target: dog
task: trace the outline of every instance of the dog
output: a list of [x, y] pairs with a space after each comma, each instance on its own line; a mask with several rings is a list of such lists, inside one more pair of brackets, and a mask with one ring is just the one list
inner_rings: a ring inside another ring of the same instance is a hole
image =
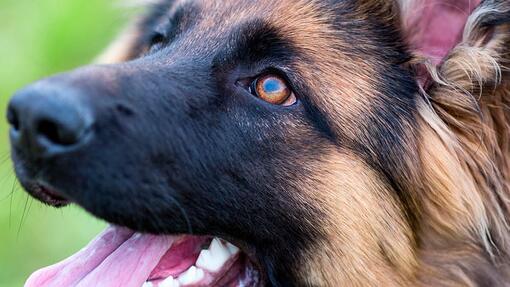
[[29, 194], [55, 208], [73, 203], [113, 225], [69, 259], [33, 273], [25, 286], [181, 286], [510, 286], [510, 137], [510, 0], [224, 0], [160, 0], [148, 5], [147, 11], [133, 22], [96, 64], [41, 80], [15, 93], [8, 107], [13, 164], [20, 182]]

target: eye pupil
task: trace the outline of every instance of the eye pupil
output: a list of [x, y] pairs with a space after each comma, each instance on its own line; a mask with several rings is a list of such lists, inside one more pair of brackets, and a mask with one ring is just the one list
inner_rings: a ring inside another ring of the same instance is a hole
[[282, 82], [278, 80], [273, 78], [268, 78], [270, 79], [266, 79], [263, 83], [263, 86], [264, 90], [268, 93], [273, 93], [278, 92], [285, 88], [282, 84]]

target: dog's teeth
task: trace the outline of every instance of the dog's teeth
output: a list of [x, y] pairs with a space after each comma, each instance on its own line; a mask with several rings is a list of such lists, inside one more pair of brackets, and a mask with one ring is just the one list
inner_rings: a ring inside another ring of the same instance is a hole
[[215, 272], [219, 271], [222, 267], [230, 258], [231, 254], [228, 248], [218, 239], [214, 238], [211, 243], [208, 250], [202, 250], [196, 262], [196, 266], [204, 269], [210, 272]]
[[170, 276], [159, 284], [158, 287], [180, 287], [180, 285], [179, 281], [178, 281], [171, 276]]
[[213, 273], [219, 271], [228, 259], [228, 257], [217, 256], [213, 256], [210, 250], [202, 250], [196, 262], [196, 266], [206, 270]]
[[153, 287], [153, 283], [151, 282], [146, 282], [141, 286], [144, 287]]
[[229, 249], [223, 244], [221, 242], [218, 238], [214, 238], [211, 243], [209, 247], [209, 251], [210, 251], [212, 257], [219, 261], [223, 262], [224, 263], [229, 259], [230, 255]]
[[215, 270], [217, 266], [214, 264], [213, 263], [213, 258], [211, 258], [211, 255], [209, 250], [202, 250], [200, 253], [198, 258], [196, 262], [196, 266], [209, 271], [211, 272], [215, 272], [217, 270]]
[[236, 246], [228, 242], [226, 244], [227, 248], [232, 256], [233, 255], [234, 255], [238, 253], [239, 252], [239, 248]]
[[194, 266], [192, 266], [186, 271], [177, 278], [178, 282], [182, 285], [189, 285], [198, 283], [204, 278], [205, 274], [203, 270]]

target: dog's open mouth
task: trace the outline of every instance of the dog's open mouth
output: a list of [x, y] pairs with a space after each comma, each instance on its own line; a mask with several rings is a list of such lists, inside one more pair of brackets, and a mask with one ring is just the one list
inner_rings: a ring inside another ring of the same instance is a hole
[[216, 286], [258, 286], [260, 281], [260, 273], [254, 266], [246, 254], [230, 243], [218, 238], [198, 236], [164, 236], [144, 235], [119, 227], [109, 227], [86, 247], [66, 260], [49, 267], [44, 268], [34, 273], [27, 281], [25, 287], [66, 286], [143, 287], [181, 287]]

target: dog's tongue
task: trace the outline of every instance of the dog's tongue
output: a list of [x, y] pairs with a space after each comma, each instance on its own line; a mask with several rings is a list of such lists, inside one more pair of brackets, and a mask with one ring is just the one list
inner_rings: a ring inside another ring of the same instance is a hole
[[109, 227], [85, 247], [77, 253], [65, 260], [52, 266], [41, 269], [30, 276], [24, 287], [100, 286], [105, 287], [138, 287], [142, 286], [165, 253], [169, 250], [176, 238], [169, 236], [157, 236], [136, 234], [129, 230], [117, 227]]

